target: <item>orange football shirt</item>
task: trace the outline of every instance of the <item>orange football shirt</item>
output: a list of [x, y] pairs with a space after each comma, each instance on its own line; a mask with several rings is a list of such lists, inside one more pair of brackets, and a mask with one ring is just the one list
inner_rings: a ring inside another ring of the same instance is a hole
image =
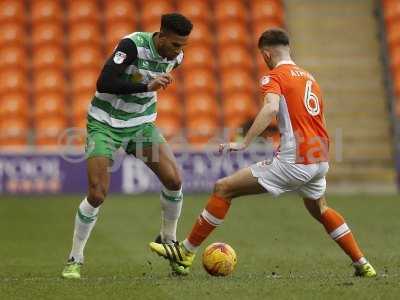
[[326, 129], [323, 108], [323, 99], [319, 85], [311, 74], [297, 66], [291, 61], [281, 61], [277, 66], [261, 79], [261, 89], [264, 94], [269, 93], [279, 94], [281, 98], [277, 118], [281, 137], [281, 141], [277, 156], [281, 160], [291, 163], [306, 164], [317, 163], [323, 161], [328, 161], [329, 141], [329, 137]]

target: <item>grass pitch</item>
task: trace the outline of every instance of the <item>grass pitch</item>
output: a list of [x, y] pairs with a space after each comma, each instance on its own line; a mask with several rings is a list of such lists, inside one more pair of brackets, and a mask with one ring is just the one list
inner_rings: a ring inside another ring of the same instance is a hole
[[[330, 197], [329, 204], [343, 214], [365, 253], [380, 275], [373, 279], [354, 278], [350, 262], [337, 245], [329, 239], [321, 226], [309, 216], [299, 199], [290, 196], [276, 199], [265, 196], [244, 197], [235, 201], [224, 224], [204, 244], [223, 240], [233, 246], [238, 256], [238, 265], [232, 276], [224, 278], [214, 278], [205, 273], [198, 256], [190, 277], [180, 278], [171, 276], [166, 261], [149, 252], [147, 244], [156, 236], [159, 229], [160, 215], [158, 195], [121, 196], [111, 195], [101, 210], [98, 222], [86, 248], [86, 260], [81, 281], [67, 281], [60, 278], [60, 274], [70, 249], [75, 212], [81, 196], [15, 197], [0, 196], [0, 299], [216, 299], [399, 299], [400, 289], [400, 238], [399, 199], [395, 197], [372, 197], [368, 196]], [[188, 232], [206, 200], [207, 195], [186, 195], [179, 233], [180, 239]]]

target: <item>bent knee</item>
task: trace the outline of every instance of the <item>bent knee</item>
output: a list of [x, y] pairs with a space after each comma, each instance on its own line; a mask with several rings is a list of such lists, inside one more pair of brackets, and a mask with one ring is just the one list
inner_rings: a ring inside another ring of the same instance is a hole
[[169, 190], [174, 191], [180, 190], [182, 186], [182, 182], [181, 178], [179, 174], [175, 174], [175, 176], [171, 176], [163, 183], [165, 188]]
[[315, 199], [317, 200], [306, 198], [304, 198], [304, 203], [306, 207], [312, 216], [316, 219], [320, 221], [321, 216], [323, 215], [328, 208], [325, 198]]
[[92, 206], [97, 207], [101, 205], [105, 200], [107, 193], [106, 188], [105, 188], [100, 184], [91, 184], [89, 188], [88, 198], [87, 196], [88, 201]]
[[323, 197], [317, 200], [316, 201], [318, 207], [321, 215], [329, 208], [327, 204], [326, 199]]
[[215, 194], [220, 197], [228, 199], [230, 199], [234, 196], [232, 193], [229, 181], [225, 178], [224, 178], [217, 180], [217, 181], [214, 186], [214, 194]]

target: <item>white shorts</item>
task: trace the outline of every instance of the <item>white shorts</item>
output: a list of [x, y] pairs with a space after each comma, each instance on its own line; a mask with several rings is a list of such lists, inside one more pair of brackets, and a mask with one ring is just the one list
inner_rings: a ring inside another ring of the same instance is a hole
[[326, 188], [326, 181], [325, 177], [329, 168], [328, 162], [322, 162], [308, 165], [287, 163], [281, 161], [276, 157], [271, 161], [262, 161], [252, 165], [250, 168], [253, 176], [257, 178], [259, 183], [270, 193], [274, 196], [277, 196], [285, 192], [295, 191], [302, 197], [313, 199], [319, 199], [324, 195]]

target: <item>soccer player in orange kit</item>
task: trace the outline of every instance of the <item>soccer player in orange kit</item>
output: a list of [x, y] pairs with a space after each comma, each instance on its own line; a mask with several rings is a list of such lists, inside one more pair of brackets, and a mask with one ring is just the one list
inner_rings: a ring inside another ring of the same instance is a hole
[[328, 206], [324, 196], [326, 188], [326, 175], [329, 168], [328, 159], [329, 141], [323, 113], [323, 99], [319, 85], [311, 74], [296, 65], [290, 57], [289, 37], [285, 31], [279, 28], [266, 30], [259, 39], [258, 47], [266, 63], [271, 70], [268, 75], [261, 78], [261, 90], [264, 95], [264, 104], [243, 141], [239, 143], [227, 143], [220, 146], [220, 151], [239, 151], [247, 148], [256, 137], [262, 133], [276, 115], [281, 136], [280, 146], [276, 156], [272, 160], [259, 162], [249, 167], [242, 169], [227, 177], [218, 180], [205, 208], [194, 225], [188, 237], [181, 243], [168, 244], [150, 243], [151, 250], [164, 257], [185, 267], [188, 272], [199, 246], [217, 226], [221, 225], [229, 209], [233, 198], [253, 194], [268, 193], [277, 196], [285, 192], [295, 191], [302, 197], [306, 208], [315, 219], [322, 224], [331, 237], [352, 260], [356, 276], [369, 277], [377, 276], [375, 270], [362, 253], [354, 237], [344, 219], [338, 212]]

